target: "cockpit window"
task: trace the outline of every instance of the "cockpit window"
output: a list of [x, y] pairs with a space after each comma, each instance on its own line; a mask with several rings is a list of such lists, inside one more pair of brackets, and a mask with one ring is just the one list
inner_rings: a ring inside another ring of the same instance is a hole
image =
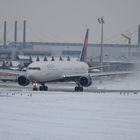
[[30, 67], [27, 69], [32, 70], [40, 70], [40, 67]]

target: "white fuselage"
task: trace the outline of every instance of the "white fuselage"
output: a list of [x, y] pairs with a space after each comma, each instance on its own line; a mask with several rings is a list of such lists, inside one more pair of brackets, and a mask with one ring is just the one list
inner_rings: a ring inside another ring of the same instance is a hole
[[88, 73], [88, 70], [89, 68], [87, 64], [83, 62], [75, 61], [37, 61], [39, 62], [34, 62], [29, 65], [27, 69], [27, 75], [28, 79], [32, 82], [46, 82], [53, 81], [65, 78], [65, 77], [80, 76], [81, 76]]

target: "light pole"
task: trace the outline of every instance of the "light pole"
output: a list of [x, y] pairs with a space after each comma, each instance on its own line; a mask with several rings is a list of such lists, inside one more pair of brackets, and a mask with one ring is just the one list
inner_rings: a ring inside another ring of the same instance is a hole
[[[105, 23], [103, 17], [97, 19], [99, 23], [100, 25], [101, 23], [101, 42], [100, 55], [100, 64], [101, 68], [103, 65], [103, 24]], [[100, 69], [102, 70], [102, 68]]]

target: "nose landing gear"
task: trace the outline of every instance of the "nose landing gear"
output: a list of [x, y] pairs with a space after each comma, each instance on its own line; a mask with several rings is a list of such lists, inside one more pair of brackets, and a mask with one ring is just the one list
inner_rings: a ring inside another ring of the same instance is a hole
[[38, 91], [37, 85], [36, 81], [34, 84], [33, 82], [33, 91]]

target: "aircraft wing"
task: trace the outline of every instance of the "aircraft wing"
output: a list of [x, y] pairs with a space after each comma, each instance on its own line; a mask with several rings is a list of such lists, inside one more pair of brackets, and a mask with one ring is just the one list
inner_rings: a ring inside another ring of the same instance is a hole
[[[101, 72], [93, 73], [89, 73], [91, 77], [97, 77], [106, 76], [119, 75], [131, 74], [135, 74], [138, 72], [136, 71], [116, 71], [112, 72]], [[80, 78], [79, 77], [86, 75], [86, 74], [82, 75], [69, 75], [63, 76], [62, 81], [64, 80], [65, 81], [73, 81], [71, 80], [76, 81]]]
[[130, 74], [136, 74], [138, 72], [136, 71], [116, 71], [112, 72], [106, 72], [92, 73], [90, 74], [92, 78], [93, 77], [104, 76], [119, 75]]
[[0, 80], [5, 81], [16, 81], [19, 75], [24, 75], [27, 73], [23, 71], [10, 70], [6, 69], [0, 69]]
[[102, 65], [104, 66], [99, 66], [89, 67], [89, 70], [101, 68], [108, 67], [110, 67], [110, 65]]
[[60, 82], [65, 81], [78, 81], [81, 76], [84, 76], [89, 74], [91, 77], [98, 77], [105, 76], [120, 75], [131, 74], [135, 74], [138, 72], [136, 71], [116, 71], [112, 72], [104, 72], [90, 73], [85, 74], [81, 75], [75, 75], [77, 74], [73, 75], [65, 75], [60, 79], [55, 81], [60, 81], [58, 82], [62, 81]]
[[112, 65], [102, 65], [104, 66], [99, 66], [89, 67], [89, 72], [92, 72], [96, 69], [100, 70], [101, 68], [110, 67]]

